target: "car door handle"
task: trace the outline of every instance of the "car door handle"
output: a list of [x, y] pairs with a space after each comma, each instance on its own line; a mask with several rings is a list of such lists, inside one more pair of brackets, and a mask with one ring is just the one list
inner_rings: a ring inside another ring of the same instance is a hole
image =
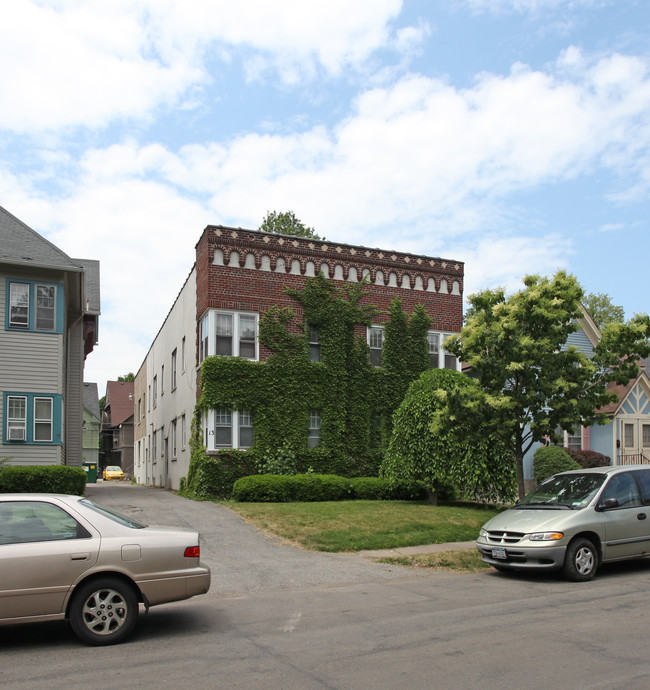
[[637, 515], [637, 519], [640, 520], [645, 520], [646, 518], [646, 514], [644, 513], [638, 513]]
[[76, 561], [90, 560], [90, 553], [75, 553], [71, 554], [71, 560]]

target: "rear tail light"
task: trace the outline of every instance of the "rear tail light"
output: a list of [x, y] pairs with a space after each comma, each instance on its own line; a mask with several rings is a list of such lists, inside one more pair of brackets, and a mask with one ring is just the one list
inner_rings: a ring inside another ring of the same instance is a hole
[[196, 546], [188, 547], [185, 549], [184, 556], [188, 558], [199, 558], [200, 556], [200, 546]]

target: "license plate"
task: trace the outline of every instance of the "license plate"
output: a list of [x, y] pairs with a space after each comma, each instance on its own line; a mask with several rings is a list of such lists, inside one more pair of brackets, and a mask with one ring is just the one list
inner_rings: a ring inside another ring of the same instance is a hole
[[506, 549], [502, 547], [493, 547], [492, 550], [492, 558], [496, 559], [500, 559], [504, 560], [507, 559]]

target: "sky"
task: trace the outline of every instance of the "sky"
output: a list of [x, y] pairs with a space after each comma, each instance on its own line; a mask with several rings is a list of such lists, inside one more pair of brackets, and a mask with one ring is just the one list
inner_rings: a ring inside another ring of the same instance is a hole
[[102, 309], [98, 344], [86, 362], [85, 380], [97, 382], [102, 396], [107, 381], [138, 369], [193, 265], [195, 245], [208, 224], [257, 229], [269, 211], [289, 211], [330, 241], [416, 253], [465, 262], [465, 295], [498, 286], [517, 291], [525, 274], [551, 275], [561, 268], [575, 275], [587, 292], [605, 293], [627, 313], [650, 312], [646, 270], [650, 251], [650, 6], [649, 0], [237, 0], [12, 0], [0, 23], [0, 205], [72, 256], [100, 260]]

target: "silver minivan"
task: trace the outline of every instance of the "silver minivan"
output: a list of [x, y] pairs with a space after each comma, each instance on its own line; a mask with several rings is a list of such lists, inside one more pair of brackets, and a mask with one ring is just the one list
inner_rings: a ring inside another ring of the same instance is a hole
[[483, 561], [499, 570], [562, 569], [567, 578], [574, 581], [591, 580], [602, 563], [650, 556], [650, 465], [631, 466], [603, 467], [569, 471], [555, 475], [540, 484], [522, 500], [489, 521], [481, 529], [476, 544]]

